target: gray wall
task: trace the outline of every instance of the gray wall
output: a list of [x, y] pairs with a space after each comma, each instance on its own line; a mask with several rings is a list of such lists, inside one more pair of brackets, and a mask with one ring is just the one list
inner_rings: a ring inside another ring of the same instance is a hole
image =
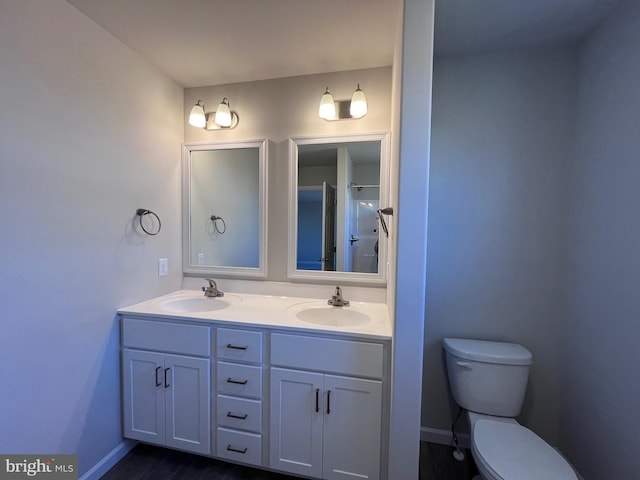
[[560, 330], [563, 318], [564, 252], [567, 195], [566, 189], [569, 161], [572, 157], [577, 73], [577, 57], [573, 49], [554, 49], [436, 59], [434, 70], [433, 117], [430, 180], [426, 310], [422, 426], [447, 431], [458, 408], [450, 403], [442, 352], [442, 338], [447, 336], [520, 342], [532, 351], [534, 359], [527, 396], [521, 420], [549, 442], [556, 444], [558, 435]]
[[568, 310], [563, 346], [565, 369], [562, 379], [561, 439], [560, 445], [586, 479], [625, 479], [640, 478], [640, 391], [638, 353], [640, 334], [640, 219], [638, 212], [640, 199], [640, 4], [634, 0], [618, 11], [594, 32], [585, 44], [580, 56], [580, 76], [576, 158], [572, 170], [570, 232], [569, 240], [570, 252]]
[[[2, 312], [2, 332], [0, 336], [0, 377], [3, 383], [0, 398], [0, 453], [78, 453], [80, 475], [120, 444], [119, 332], [115, 312], [120, 307], [180, 288], [180, 144], [182, 140], [183, 89], [144, 62], [140, 57], [62, 0], [0, 1], [0, 64], [2, 68], [0, 87], [0, 301]], [[133, 224], [137, 207], [153, 209], [162, 217], [162, 232], [154, 237], [143, 236]], [[158, 279], [157, 266], [159, 256], [169, 258], [169, 275]]]

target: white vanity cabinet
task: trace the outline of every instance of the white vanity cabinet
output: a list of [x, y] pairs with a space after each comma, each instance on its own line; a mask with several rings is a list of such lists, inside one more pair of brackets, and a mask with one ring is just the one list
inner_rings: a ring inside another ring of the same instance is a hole
[[262, 411], [263, 373], [262, 369], [263, 351], [263, 332], [258, 331], [228, 328], [218, 328], [216, 334], [216, 456], [230, 460], [258, 466], [262, 465]]
[[122, 364], [124, 437], [203, 454], [211, 454], [210, 433], [210, 327], [204, 326], [145, 320], [125, 317], [122, 322]]
[[380, 478], [382, 445], [383, 403], [384, 349], [383, 344], [317, 337], [273, 333], [271, 337], [270, 422], [270, 468], [317, 478], [342, 480], [355, 478], [376, 480]]
[[390, 339], [269, 326], [245, 325], [239, 322], [204, 321], [139, 314], [128, 312], [122, 315], [121, 357], [124, 437], [230, 461], [318, 479], [341, 480], [354, 479], [385, 480], [388, 454], [387, 431], [389, 420], [389, 359]]

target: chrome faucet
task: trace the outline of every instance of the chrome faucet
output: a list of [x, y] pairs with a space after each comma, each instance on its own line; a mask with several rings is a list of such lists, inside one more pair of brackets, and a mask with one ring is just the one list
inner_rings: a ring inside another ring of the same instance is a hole
[[342, 292], [340, 287], [336, 286], [335, 294], [326, 302], [330, 305], [337, 307], [349, 306], [350, 302], [342, 297]]
[[224, 292], [220, 291], [217, 287], [217, 286], [216, 282], [212, 279], [204, 279], [209, 282], [209, 286], [207, 287], [202, 287], [202, 291], [204, 292], [204, 296], [207, 297], [220, 297], [224, 296]]

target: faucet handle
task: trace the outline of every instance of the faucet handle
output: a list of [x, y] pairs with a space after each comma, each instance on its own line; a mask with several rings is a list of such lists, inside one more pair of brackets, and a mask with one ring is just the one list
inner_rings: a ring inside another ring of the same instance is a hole
[[212, 288], [217, 288], [216, 282], [212, 279], [211, 278], [207, 278], [204, 280], [209, 282], [209, 287]]

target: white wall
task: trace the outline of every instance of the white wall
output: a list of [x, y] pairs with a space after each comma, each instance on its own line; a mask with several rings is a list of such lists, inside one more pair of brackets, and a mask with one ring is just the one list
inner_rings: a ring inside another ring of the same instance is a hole
[[433, 49], [434, 0], [405, 0], [402, 15], [402, 48], [394, 60], [394, 83], [394, 101], [400, 102], [394, 106], [393, 125], [400, 130], [393, 150], [399, 152], [399, 163], [392, 166], [391, 180], [394, 211], [393, 223], [390, 222], [390, 261], [389, 304], [395, 320], [392, 360], [392, 391], [389, 445], [389, 479], [418, 479], [420, 427], [421, 391], [425, 297], [428, 193], [429, 179]]
[[429, 218], [422, 426], [448, 431], [457, 409], [450, 401], [442, 350], [442, 338], [447, 336], [519, 342], [532, 351], [534, 360], [524, 409], [521, 420], [552, 444], [556, 444], [558, 434], [560, 333], [563, 320], [564, 245], [567, 204], [566, 184], [573, 143], [577, 57], [573, 49], [556, 49], [436, 59], [435, 63], [429, 209]]
[[[391, 106], [391, 67], [379, 68], [268, 80], [227, 85], [185, 89], [183, 118], [185, 123], [185, 143], [259, 139], [268, 138], [275, 147], [270, 153], [269, 162], [268, 212], [268, 281], [287, 281], [288, 205], [288, 138], [298, 136], [347, 134], [369, 132], [385, 132], [390, 130]], [[327, 122], [317, 115], [320, 98], [328, 85], [336, 101], [350, 99], [358, 83], [366, 94], [370, 112], [362, 119]], [[235, 129], [211, 131], [192, 127], [187, 123], [188, 115], [192, 106], [200, 99], [204, 101], [207, 112], [214, 111], [223, 97], [229, 98], [231, 109], [238, 112], [241, 121]]]
[[561, 438], [560, 446], [586, 479], [623, 479], [640, 478], [640, 392], [638, 352], [640, 333], [640, 227], [638, 211], [640, 197], [640, 3], [628, 2], [593, 33], [581, 51], [576, 158], [572, 169], [570, 251], [568, 313], [563, 344], [563, 361], [567, 362], [562, 381]]
[[[3, 383], [0, 398], [0, 453], [78, 453], [80, 475], [120, 444], [119, 331], [116, 322], [116, 308], [180, 288], [180, 144], [183, 139], [183, 93], [180, 87], [149, 66], [134, 53], [62, 0], [0, 0], [0, 64], [2, 68], [0, 87], [0, 293], [3, 323], [0, 338], [0, 377]], [[152, 209], [162, 218], [162, 232], [153, 238], [143, 235], [134, 226], [135, 210], [140, 207]], [[157, 257], [169, 257], [169, 275], [159, 279], [157, 275]]]

